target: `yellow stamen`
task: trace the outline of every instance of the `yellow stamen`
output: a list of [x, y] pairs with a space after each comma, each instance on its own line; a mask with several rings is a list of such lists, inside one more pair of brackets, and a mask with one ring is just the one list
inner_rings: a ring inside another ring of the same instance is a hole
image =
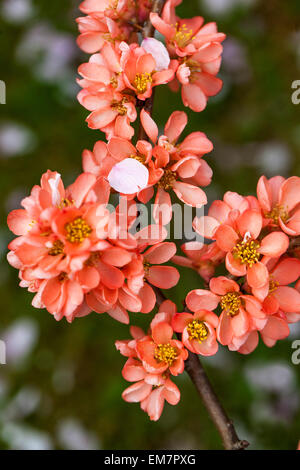
[[72, 206], [74, 202], [72, 199], [72, 201], [66, 198], [63, 198], [59, 204], [58, 203], [58, 207], [59, 209], [63, 209], [63, 208]]
[[196, 39], [193, 35], [193, 31], [192, 29], [188, 29], [186, 25], [184, 24], [180, 26], [179, 26], [177, 22], [175, 26], [176, 28], [176, 32], [174, 36], [173, 41], [176, 42], [179, 47], [185, 47], [190, 41]]
[[128, 101], [124, 96], [121, 101], [113, 100], [111, 104], [111, 108], [115, 110], [122, 116], [127, 114], [127, 109], [125, 105], [123, 104]]
[[138, 93], [141, 94], [145, 93], [147, 90], [148, 83], [152, 84], [152, 77], [151, 73], [144, 73], [140, 74], [136, 74], [135, 81], [134, 79], [134, 84], [136, 88]]
[[207, 339], [208, 335], [209, 332], [207, 327], [203, 321], [198, 320], [194, 320], [188, 324], [187, 330], [189, 334], [189, 340], [198, 340], [200, 343]]
[[163, 188], [163, 189], [167, 191], [171, 189], [176, 180], [176, 173], [171, 170], [167, 169], [168, 170], [165, 170], [163, 175], [157, 184], [158, 184], [158, 186]]
[[64, 245], [60, 240], [56, 240], [53, 244], [48, 253], [50, 256], [56, 256], [62, 254], [63, 254], [64, 250]]
[[270, 279], [269, 284], [269, 294], [274, 293], [272, 292], [276, 291], [279, 286], [279, 282], [275, 281], [274, 279]]
[[164, 362], [168, 364], [168, 366], [171, 366], [178, 356], [176, 348], [170, 345], [172, 344], [168, 343], [166, 344], [160, 344], [155, 348], [155, 352], [154, 356], [157, 361], [160, 362]]
[[287, 220], [288, 220], [289, 216], [288, 210], [282, 205], [277, 204], [270, 212], [264, 214], [266, 218], [270, 219], [272, 220], [274, 224], [279, 225], [279, 220], [280, 218], [284, 224]]
[[230, 292], [223, 296], [222, 296], [221, 300], [220, 305], [223, 311], [226, 311], [228, 315], [232, 317], [238, 314], [241, 304], [241, 300], [238, 293], [236, 292]]
[[233, 254], [234, 258], [238, 260], [241, 264], [245, 264], [251, 267], [256, 263], [259, 261], [261, 255], [258, 251], [260, 244], [255, 240], [249, 240], [247, 241], [243, 241], [239, 243], [235, 246], [233, 250]]
[[131, 155], [127, 158], [131, 158], [136, 160], [143, 164], [145, 163], [145, 156], [143, 155], [137, 154], [133, 154]]
[[151, 266], [151, 264], [146, 260], [143, 261], [144, 271], [146, 275], [149, 274], [149, 270]]
[[66, 239], [71, 243], [81, 243], [83, 242], [85, 238], [89, 237], [92, 231], [91, 227], [89, 226], [83, 218], [79, 217], [78, 217], [71, 222], [66, 224], [65, 227], [67, 234]]

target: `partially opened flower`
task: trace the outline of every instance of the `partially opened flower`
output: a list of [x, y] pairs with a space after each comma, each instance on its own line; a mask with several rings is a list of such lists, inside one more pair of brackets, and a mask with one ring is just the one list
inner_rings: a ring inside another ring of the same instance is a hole
[[121, 26], [115, 21], [98, 13], [95, 13], [87, 16], [77, 18], [77, 21], [80, 33], [77, 39], [77, 43], [84, 52], [92, 54], [100, 51], [106, 42], [111, 43], [119, 43], [129, 38], [132, 30], [129, 25], [125, 26]]
[[182, 313], [177, 313], [172, 320], [172, 324], [174, 331], [182, 333], [182, 341], [185, 347], [195, 354], [199, 354], [205, 356], [215, 355], [218, 349], [218, 344], [216, 338], [216, 333], [215, 329], [217, 328], [219, 321], [217, 315], [210, 311], [202, 309], [203, 310], [198, 310], [193, 314], [184, 312]]
[[273, 314], [280, 310], [286, 313], [293, 314], [300, 314], [300, 293], [290, 285], [294, 283], [300, 278], [300, 260], [288, 257], [286, 258], [281, 258], [278, 260], [269, 260], [266, 264], [269, 271], [270, 278], [267, 284], [260, 288], [252, 289], [254, 295], [262, 301], [264, 309], [269, 314]]
[[264, 217], [264, 224], [278, 229], [279, 228], [289, 235], [294, 236], [300, 235], [300, 178], [296, 176], [291, 177], [285, 180], [282, 176], [276, 176], [268, 180], [264, 175], [258, 180], [257, 191], [257, 195]]
[[226, 223], [230, 224], [238, 215], [249, 209], [255, 209], [259, 210], [259, 205], [256, 199], [252, 197], [245, 197], [235, 192], [227, 191], [224, 195], [223, 200], [215, 200], [209, 208], [207, 216], [195, 217], [193, 224], [193, 228], [197, 233], [205, 238], [213, 240], [216, 231], [220, 225]]
[[202, 278], [207, 282], [214, 276], [215, 270], [218, 265], [224, 260], [225, 254], [222, 250], [220, 250], [215, 242], [205, 246], [202, 242], [187, 242], [180, 247], [186, 256], [187, 257], [176, 255], [172, 258], [172, 262], [178, 265], [191, 268], [197, 271]]

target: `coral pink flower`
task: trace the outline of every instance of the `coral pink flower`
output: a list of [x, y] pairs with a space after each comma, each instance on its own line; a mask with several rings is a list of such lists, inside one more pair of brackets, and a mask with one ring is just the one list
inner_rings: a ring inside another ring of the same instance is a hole
[[80, 9], [83, 13], [88, 14], [92, 14], [96, 13], [100, 16], [107, 16], [114, 19], [123, 19], [130, 18], [134, 15], [135, 11], [133, 4], [127, 0], [120, 0], [116, 1], [108, 0], [84, 0], [80, 5]]
[[94, 14], [88, 16], [77, 18], [77, 21], [80, 33], [77, 42], [79, 46], [84, 52], [92, 54], [100, 51], [105, 43], [108, 42], [119, 43], [127, 39], [128, 41], [130, 34], [130, 27], [121, 27], [114, 21], [110, 18], [104, 17], [100, 14]]
[[[165, 372], [163, 375], [155, 373], [149, 373], [144, 367], [138, 356], [137, 349], [137, 344], [146, 338], [143, 331], [137, 327], [131, 327], [130, 331], [133, 337], [133, 340], [117, 341], [116, 346], [121, 354], [129, 358], [123, 367], [122, 374], [125, 379], [130, 382], [136, 382], [123, 392], [122, 397], [126, 402], [140, 402], [143, 410], [148, 413], [150, 419], [155, 421], [159, 419], [163, 410], [165, 400], [172, 405], [176, 405], [180, 399], [180, 392], [175, 384], [169, 378], [169, 372]], [[164, 302], [160, 308], [164, 308], [163, 304], [167, 304]]]
[[214, 233], [214, 237], [220, 249], [226, 252], [226, 267], [230, 273], [236, 276], [247, 276], [247, 282], [253, 288], [259, 288], [267, 284], [269, 278], [269, 274], [266, 266], [263, 261], [267, 258], [278, 258], [287, 251], [289, 244], [289, 239], [287, 235], [282, 232], [276, 231], [269, 234], [263, 237], [261, 234], [263, 223], [263, 219], [259, 211], [252, 210], [247, 210], [236, 217], [237, 218], [230, 223], [221, 224]]
[[253, 296], [241, 294], [239, 285], [235, 281], [227, 279], [226, 277], [221, 276], [216, 278], [212, 278], [210, 282], [210, 291], [199, 289], [192, 291], [187, 295], [186, 302], [189, 309], [193, 311], [204, 309], [214, 310], [220, 304], [222, 311], [217, 328], [217, 337], [221, 344], [228, 346], [230, 350], [238, 350], [247, 339], [249, 334], [253, 330], [260, 330], [265, 326], [267, 315], [263, 310], [260, 302]]
[[[145, 251], [142, 244], [136, 256], [126, 268], [126, 276], [129, 278], [127, 284], [130, 291], [131, 302], [134, 294], [140, 300], [141, 304], [139, 311], [143, 313], [149, 313], [154, 308], [156, 301], [156, 295], [151, 285], [163, 289], [168, 289], [173, 287], [179, 282], [179, 272], [174, 266], [162, 265], [171, 259], [176, 252], [176, 245], [171, 242], [152, 242], [153, 245]], [[126, 295], [121, 299], [124, 307], [130, 309]], [[150, 240], [147, 244], [151, 244]]]
[[203, 310], [197, 310], [194, 314], [188, 313], [177, 313], [172, 320], [172, 326], [175, 332], [182, 333], [182, 341], [185, 347], [194, 353], [206, 356], [215, 355], [218, 349], [218, 344], [216, 340], [216, 335], [215, 328], [217, 328], [219, 321], [218, 317], [210, 311], [201, 309]]
[[147, 53], [143, 47], [140, 47], [134, 43], [129, 46], [125, 43], [122, 43], [119, 47], [123, 49], [121, 60], [121, 64], [124, 74], [123, 76], [125, 85], [130, 89], [134, 91], [138, 99], [145, 100], [151, 96], [153, 87], [161, 84], [165, 84], [171, 81], [174, 77], [174, 72], [170, 67], [163, 70], [157, 71], [157, 65], [155, 59], [151, 53]]
[[284, 314], [280, 311], [275, 315], [269, 316], [266, 324], [264, 328], [260, 333], [264, 343], [269, 347], [273, 347], [278, 340], [284, 339], [289, 336], [290, 331], [289, 328], [288, 323]]
[[184, 369], [184, 362], [187, 358], [188, 354], [181, 341], [173, 339], [173, 330], [169, 323], [165, 322], [160, 322], [151, 327], [151, 335], [141, 339], [137, 343], [136, 349], [139, 357], [146, 371], [151, 374], [162, 374], [168, 371], [175, 376], [182, 373]]
[[[25, 209], [13, 211], [8, 217], [8, 225], [13, 232], [20, 236], [11, 242], [9, 247], [12, 251], [8, 255], [8, 261], [20, 271], [22, 285], [37, 293], [33, 302], [36, 307], [45, 308], [59, 320], [64, 316], [71, 322], [76, 312], [81, 315], [89, 308], [84, 305], [84, 295], [96, 288], [110, 295], [111, 305], [117, 302], [111, 299], [123, 285], [125, 277], [120, 268], [131, 262], [133, 256], [124, 246], [129, 243], [130, 248], [136, 247], [135, 239], [121, 242], [110, 234], [110, 223], [111, 217], [106, 207], [109, 194], [107, 183], [91, 174], [85, 173], [79, 176], [75, 182], [65, 190], [59, 174], [48, 171], [41, 179], [41, 186], [35, 186], [30, 197], [23, 199], [22, 204]], [[114, 311], [111, 315], [118, 316]]]
[[[226, 38], [225, 34], [217, 32], [217, 28], [215, 23], [209, 23], [203, 26], [204, 20], [202, 17], [195, 17], [191, 19], [181, 19], [175, 15], [175, 10], [176, 4], [172, 1], [168, 1], [165, 6], [162, 13], [162, 18], [156, 13], [150, 13], [150, 19], [154, 27], [165, 37], [169, 51], [174, 56], [184, 57], [192, 55], [200, 50], [200, 51], [205, 50], [213, 45], [218, 44]], [[212, 53], [209, 49], [208, 56]]]
[[[93, 290], [87, 294], [86, 299], [87, 303], [91, 310], [101, 313], [107, 312], [112, 317], [124, 323], [128, 323], [129, 319], [127, 311], [144, 313], [148, 313], [153, 310], [156, 302], [156, 295], [151, 285], [164, 289], [168, 289], [175, 286], [179, 280], [179, 274], [176, 268], [171, 266], [161, 266], [161, 264], [168, 262], [174, 255], [176, 251], [176, 247], [174, 243], [168, 242], [161, 242], [166, 238], [167, 233], [163, 227], [153, 226], [149, 226], [141, 230], [136, 236], [138, 247], [131, 250], [132, 260], [122, 267], [122, 275], [127, 282], [115, 290], [109, 289], [104, 289], [100, 284]], [[150, 245], [153, 245], [145, 251], [143, 250]]]
[[208, 245], [203, 245], [203, 243], [197, 242], [188, 242], [180, 246], [182, 250], [186, 256], [186, 257], [176, 255], [172, 258], [172, 262], [178, 265], [191, 268], [197, 271], [200, 276], [207, 282], [214, 276], [215, 271], [216, 267], [224, 260], [225, 254], [224, 252], [220, 250], [215, 242]]
[[257, 187], [257, 195], [264, 217], [264, 223], [272, 227], [280, 228], [286, 233], [291, 236], [296, 236], [300, 235], [300, 178], [296, 176], [291, 177], [285, 180], [282, 176], [275, 176], [269, 180], [263, 175], [259, 180]]
[[[186, 114], [182, 112], [174, 112], [170, 117], [165, 127], [165, 135], [158, 138], [158, 127], [148, 113], [143, 110], [141, 113], [141, 121], [146, 133], [150, 138], [154, 144], [158, 143], [153, 150], [154, 161], [149, 162], [149, 168], [156, 176], [157, 191], [154, 208], [154, 218], [157, 223], [168, 224], [172, 216], [171, 199], [169, 193], [172, 189], [179, 199], [188, 205], [196, 207], [202, 207], [207, 201], [206, 195], [202, 189], [198, 187], [199, 183], [205, 186], [210, 182], [211, 174], [210, 167], [200, 158], [206, 153], [212, 151], [212, 144], [203, 133], [199, 132], [194, 133], [188, 136], [181, 144], [177, 144], [177, 140], [186, 126], [187, 120]], [[144, 203], [149, 201], [154, 193], [154, 188], [148, 187], [139, 194], [139, 199]]]
[[221, 224], [229, 223], [240, 214], [249, 209], [255, 209], [260, 210], [257, 200], [253, 197], [243, 197], [237, 193], [228, 191], [224, 195], [223, 200], [215, 200], [211, 205], [208, 211], [208, 216], [195, 217], [193, 224], [194, 229], [199, 235], [212, 240], [217, 229]]
[[278, 260], [269, 260], [266, 264], [270, 275], [270, 279], [266, 286], [252, 290], [253, 294], [263, 302], [264, 310], [269, 314], [273, 314], [280, 310], [286, 313], [296, 313], [300, 314], [300, 295], [298, 291], [289, 285], [292, 284], [298, 280], [300, 276], [300, 260], [293, 258], [282, 258]]
[[223, 49], [221, 43], [225, 38], [224, 33], [218, 33], [215, 22], [203, 26], [204, 21], [202, 17], [195, 17], [191, 19], [181, 19], [176, 16], [175, 11], [176, 4], [170, 1], [165, 4], [161, 19], [157, 13], [151, 13], [150, 18], [154, 26], [159, 32], [165, 36], [167, 44], [171, 57], [179, 59], [171, 64], [176, 74], [176, 81], [171, 84], [172, 89], [177, 90], [180, 83], [182, 86], [182, 99], [185, 106], [189, 106], [193, 110], [200, 113], [206, 106], [208, 97], [216, 95], [222, 89], [222, 81], [216, 77], [221, 64], [221, 56]]

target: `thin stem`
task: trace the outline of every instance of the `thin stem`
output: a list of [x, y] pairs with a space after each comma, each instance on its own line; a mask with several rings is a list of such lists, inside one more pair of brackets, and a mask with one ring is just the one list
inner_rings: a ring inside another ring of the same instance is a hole
[[[145, 23], [143, 29], [142, 27], [142, 32], [143, 38], [152, 37], [154, 36], [155, 30], [149, 18]], [[142, 108], [146, 111], [151, 115], [153, 110], [153, 107], [155, 92], [153, 88], [151, 97], [145, 100], [142, 106]], [[161, 14], [163, 8], [166, 0], [154, 0], [153, 3], [151, 12]], [[147, 136], [141, 124], [140, 126], [138, 136], [138, 140], [147, 140]]]

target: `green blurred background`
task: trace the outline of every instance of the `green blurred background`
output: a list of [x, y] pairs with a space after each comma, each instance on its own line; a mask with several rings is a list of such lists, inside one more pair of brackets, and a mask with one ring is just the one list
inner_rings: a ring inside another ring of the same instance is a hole
[[[76, 67], [88, 58], [78, 50], [75, 41], [77, 32], [74, 19], [79, 15], [78, 0], [0, 0], [0, 78], [7, 84], [7, 105], [0, 105], [0, 158], [1, 218], [0, 243], [2, 262], [0, 274], [1, 302], [0, 338], [7, 341], [7, 365], [0, 365], [0, 448], [9, 449], [172, 449], [221, 449], [220, 440], [187, 375], [183, 374], [176, 381], [182, 392], [181, 403], [175, 407], [167, 405], [159, 422], [153, 424], [137, 405], [123, 402], [120, 395], [127, 384], [120, 375], [124, 360], [115, 349], [113, 341], [129, 337], [128, 328], [103, 315], [93, 314], [70, 325], [63, 321], [57, 323], [48, 312], [31, 308], [32, 294], [18, 287], [17, 271], [6, 264], [7, 243], [13, 238], [6, 227], [6, 214], [17, 206], [47, 168], [61, 172], [66, 183], [70, 183], [81, 170], [81, 151], [91, 147], [103, 134], [88, 129], [84, 121], [87, 113], [77, 102]], [[227, 34], [221, 75], [224, 81], [223, 91], [209, 102], [207, 109], [198, 115], [188, 111], [190, 120], [188, 131], [203, 130], [214, 143], [215, 149], [208, 159], [214, 171], [213, 183], [207, 190], [210, 200], [221, 198], [226, 189], [253, 195], [259, 175], [299, 175], [300, 127], [300, 107], [291, 103], [292, 82], [300, 78], [300, 4], [298, 0], [185, 0], [178, 11], [182, 17], [203, 15], [207, 21], [216, 20], [220, 30]], [[262, 344], [249, 356], [242, 356], [222, 348], [215, 357], [204, 360], [209, 375], [228, 412], [235, 422], [241, 438], [251, 441], [251, 449], [295, 449], [300, 435], [300, 367], [291, 363], [292, 342], [300, 337], [300, 325], [293, 325], [290, 338], [269, 349]], [[172, 110], [183, 109], [180, 97], [162, 86], [157, 93], [154, 116], [162, 127]], [[168, 294], [179, 304], [189, 290], [200, 286], [197, 274], [183, 268], [181, 284]], [[132, 323], [147, 325], [148, 317], [132, 314]]]

